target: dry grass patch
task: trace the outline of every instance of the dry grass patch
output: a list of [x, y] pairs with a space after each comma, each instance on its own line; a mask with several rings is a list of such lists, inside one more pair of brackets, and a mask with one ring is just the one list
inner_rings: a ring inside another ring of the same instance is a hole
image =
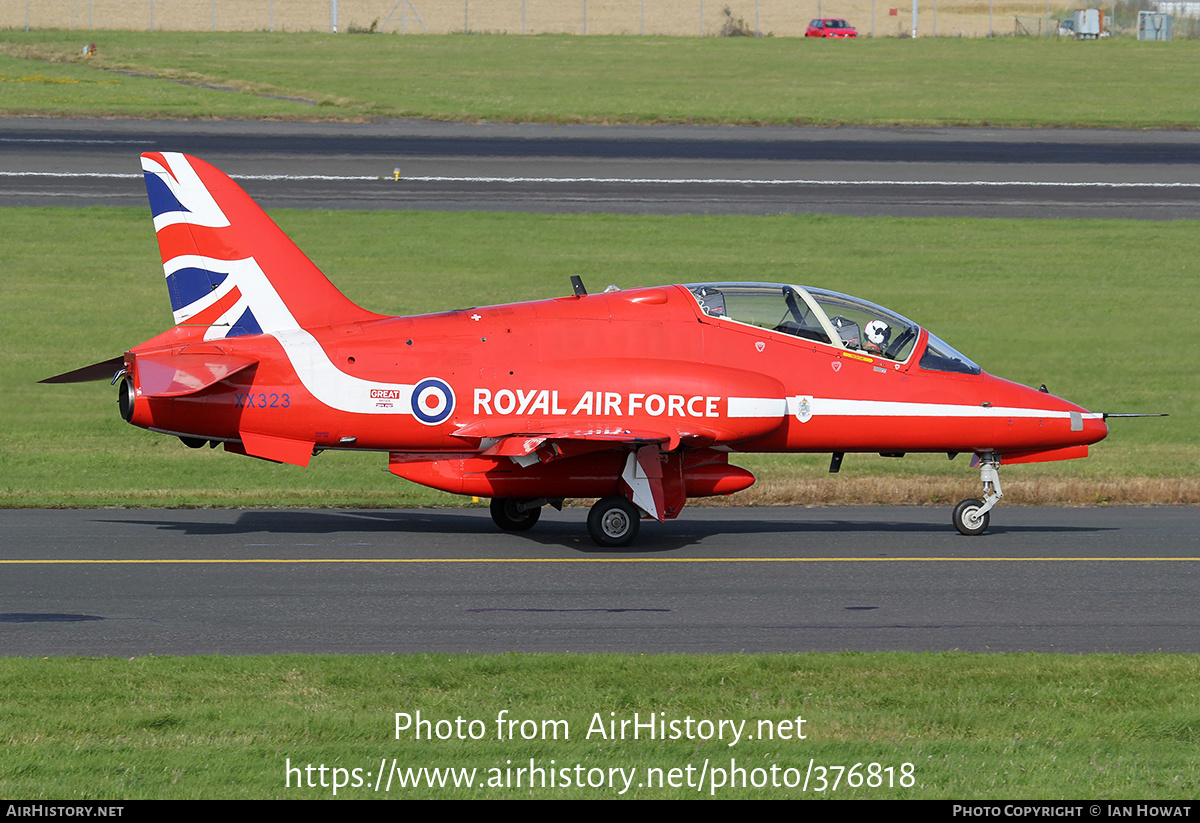
[[[950, 505], [965, 497], [982, 497], [975, 477], [874, 476], [842, 479], [832, 478], [799, 479], [765, 476], [750, 489], [731, 497], [696, 502], [702, 505], [727, 506], [764, 506], [787, 505], [823, 506], [852, 505]], [[1111, 479], [1065, 478], [1014, 479], [1002, 475], [1005, 505], [1200, 505], [1200, 478], [1117, 478]]]

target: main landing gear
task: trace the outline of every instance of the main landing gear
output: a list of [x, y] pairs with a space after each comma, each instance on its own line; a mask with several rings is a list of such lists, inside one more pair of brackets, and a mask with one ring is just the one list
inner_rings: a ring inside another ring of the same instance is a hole
[[[639, 508], [622, 496], [615, 495], [600, 499], [590, 510], [587, 523], [589, 534], [597, 545], [608, 548], [622, 548], [631, 544], [638, 534], [642, 514]], [[560, 510], [564, 501], [560, 499], [543, 499], [492, 498], [490, 505], [490, 512], [493, 520], [498, 527], [506, 531], [524, 531], [533, 527], [539, 520], [542, 506], [549, 504]]]
[[587, 523], [589, 534], [598, 546], [610, 548], [619, 548], [627, 546], [635, 539], [640, 527], [641, 512], [635, 505], [624, 497], [617, 495], [601, 498], [590, 510]]
[[492, 498], [490, 505], [490, 512], [493, 520], [498, 527], [506, 531], [524, 531], [533, 527], [540, 520], [541, 508], [547, 501], [543, 500], [523, 500], [512, 498]]
[[1000, 484], [998, 472], [1001, 457], [994, 453], [986, 453], [979, 456], [981, 479], [984, 489], [984, 499], [966, 499], [959, 502], [953, 510], [952, 522], [960, 533], [967, 536], [975, 536], [983, 533], [989, 525], [991, 510], [1003, 495]]

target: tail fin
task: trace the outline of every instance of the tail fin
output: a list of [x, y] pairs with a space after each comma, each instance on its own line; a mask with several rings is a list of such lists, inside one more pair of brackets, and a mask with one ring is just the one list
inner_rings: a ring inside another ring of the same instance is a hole
[[216, 168], [200, 160], [178, 153], [150, 152], [140, 157], [176, 324], [192, 327], [206, 340], [303, 328], [308, 329], [379, 318], [348, 300], [238, 185]]

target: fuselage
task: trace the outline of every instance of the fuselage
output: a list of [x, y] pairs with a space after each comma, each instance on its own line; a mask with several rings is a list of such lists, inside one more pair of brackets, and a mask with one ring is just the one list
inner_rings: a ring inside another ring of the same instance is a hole
[[312, 444], [314, 449], [349, 448], [405, 453], [471, 453], [486, 448], [488, 437], [586, 431], [664, 435], [675, 444], [770, 452], [952, 452], [1037, 453], [1082, 446], [1101, 440], [1108, 431], [1101, 417], [1058, 397], [988, 375], [928, 367], [929, 332], [918, 330], [900, 360], [860, 347], [815, 340], [706, 311], [686, 286], [669, 286], [377, 320], [334, 327], [245, 336], [179, 346], [156, 339], [131, 351], [127, 365], [136, 382], [139, 356], [167, 352], [184, 357], [244, 357], [256, 364], [197, 393], [154, 397], [135, 405], [131, 423], [148, 428], [205, 440], [238, 441], [247, 431]]

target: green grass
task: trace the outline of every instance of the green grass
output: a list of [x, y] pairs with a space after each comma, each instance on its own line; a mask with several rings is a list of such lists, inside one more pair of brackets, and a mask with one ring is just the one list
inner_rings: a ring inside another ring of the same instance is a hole
[[[1194, 286], [1200, 259], [1200, 235], [1194, 222], [978, 220], [788, 216], [650, 217], [484, 213], [278, 211], [277, 221], [349, 297], [372, 310], [400, 315], [569, 294], [568, 274], [580, 274], [591, 288], [746, 278], [817, 285], [866, 297], [921, 322], [999, 376], [1050, 389], [1093, 410], [1169, 412], [1168, 419], [1113, 421], [1112, 432], [1087, 460], [1013, 468], [1004, 478], [1043, 486], [1048, 479], [1080, 478], [1083, 492], [1059, 493], [1058, 502], [1103, 502], [1110, 493], [1086, 483], [1197, 478], [1200, 450], [1195, 422], [1200, 412], [1192, 319], [1200, 315], [1200, 292]], [[177, 440], [131, 428], [116, 415], [115, 390], [106, 384], [38, 385], [36, 380], [114, 356], [172, 324], [150, 219], [143, 208], [0, 209], [0, 280], [7, 306], [0, 318], [0, 412], [6, 435], [0, 445], [0, 506], [197, 505], [399, 506], [464, 503], [465, 499], [424, 490], [386, 475], [383, 455], [324, 454], [304, 469], [183, 447]], [[951, 478], [961, 493], [975, 489], [977, 473], [937, 455], [888, 461], [874, 456], [851, 456], [837, 479], [826, 475], [828, 457], [738, 457], [760, 476], [760, 486], [798, 478], [836, 484], [852, 497], [864, 477], [894, 478], [918, 489], [932, 478]], [[812, 499], [803, 491], [779, 498], [802, 503]], [[829, 235], [844, 239], [835, 245], [812, 240]], [[944, 490], [915, 501], [942, 501]]]
[[[693, 769], [691, 788], [631, 788], [626, 798], [720, 797], [1022, 799], [1193, 799], [1200, 790], [1197, 742], [1200, 658], [1185, 655], [1089, 656], [884, 653], [727, 656], [520, 655], [316, 656], [0, 660], [0, 794], [7, 798], [60, 800], [163, 798], [329, 798], [331, 787], [286, 785], [285, 767], [321, 766], [361, 772], [364, 786], [340, 788], [339, 798], [616, 798], [609, 788], [398, 789], [376, 793], [365, 775], [393, 758], [399, 767], [475, 768], [479, 780], [534, 762], [543, 769], [637, 769], [639, 779], [650, 769]], [[810, 762], [828, 767], [878, 763], [899, 780], [903, 764], [911, 763], [912, 786], [831, 786], [819, 793], [815, 773], [805, 794], [798, 788], [694, 788], [702, 767], [756, 769], [793, 769], [803, 779]], [[604, 739], [588, 732], [595, 720], [632, 720], [635, 712], [671, 721], [745, 721], [742, 740]], [[478, 740], [417, 740], [411, 730], [396, 731], [396, 712], [428, 720], [475, 721]], [[496, 718], [507, 709], [506, 719], [538, 721], [537, 740], [497, 740]], [[787, 739], [756, 739], [760, 721], [793, 723]], [[570, 738], [541, 739], [540, 723], [565, 719]]]
[[[92, 32], [99, 56], [79, 58], [79, 32], [0, 31], [0, 113], [88, 117], [100, 116], [337, 119], [412, 116], [438, 119], [566, 122], [1060, 126], [1194, 128], [1197, 124], [1195, 101], [1200, 95], [1200, 41], [1146, 44], [1127, 38], [1094, 43], [1031, 39], [866, 39], [852, 43], [807, 41], [801, 38], [695, 38], [448, 35], [412, 37], [266, 33]], [[241, 91], [218, 91], [171, 82], [178, 79], [224, 84]], [[303, 98], [312, 104], [269, 98], [261, 94]], [[102, 69], [141, 73], [148, 77], [131, 77]]]

